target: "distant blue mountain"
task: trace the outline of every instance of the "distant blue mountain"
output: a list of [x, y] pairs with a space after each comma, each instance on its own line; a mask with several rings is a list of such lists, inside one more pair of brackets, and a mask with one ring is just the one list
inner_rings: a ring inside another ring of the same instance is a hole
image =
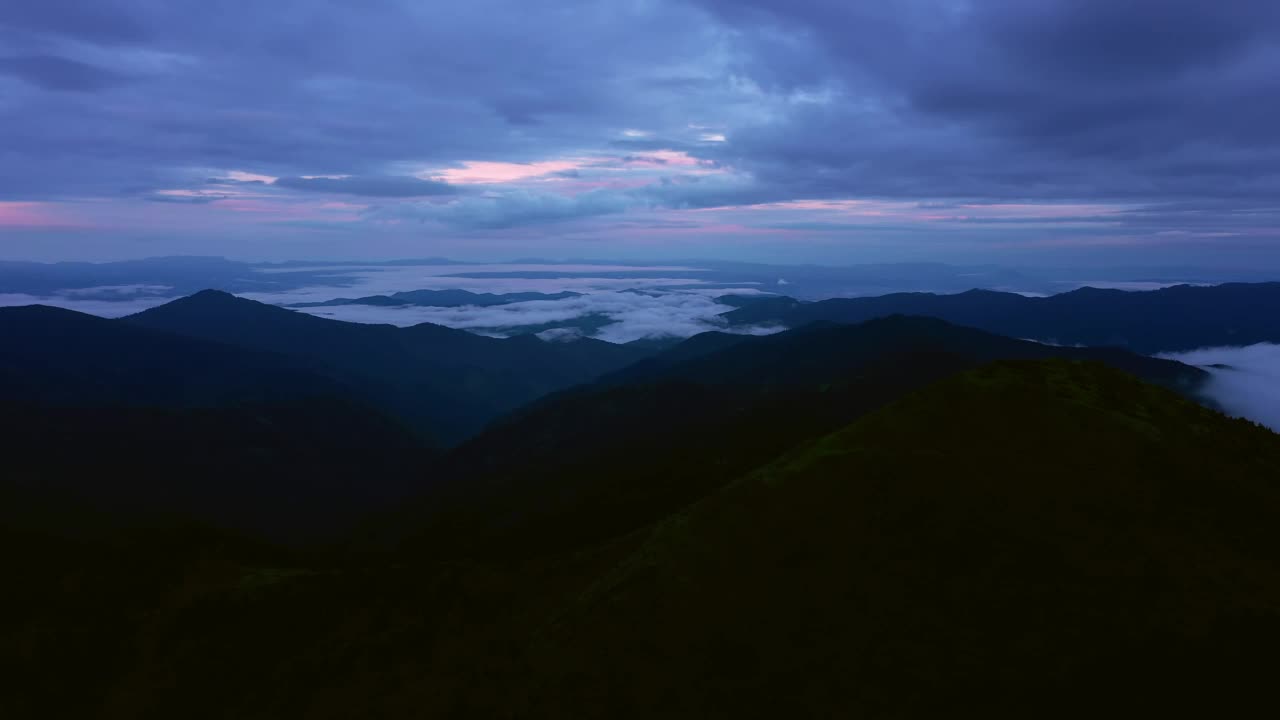
[[896, 314], [927, 316], [1003, 335], [1067, 345], [1118, 346], [1144, 353], [1175, 352], [1210, 346], [1240, 346], [1263, 342], [1280, 342], [1280, 282], [1261, 283], [1231, 283], [1209, 287], [1182, 285], [1151, 291], [1135, 292], [1087, 287], [1048, 297], [1025, 297], [1018, 294], [976, 289], [952, 295], [925, 293], [898, 293], [874, 297], [835, 299], [806, 303], [767, 298], [758, 300], [738, 298], [738, 308], [723, 315], [734, 325], [775, 324], [793, 328], [816, 322], [856, 323]]
[[618, 345], [588, 338], [572, 342], [545, 342], [530, 335], [501, 340], [428, 323], [407, 327], [341, 322], [209, 290], [115, 321], [121, 323], [288, 357], [323, 369], [324, 374], [361, 390], [366, 401], [449, 445], [474, 433], [493, 419], [543, 395], [616, 371], [652, 352], [647, 348]]

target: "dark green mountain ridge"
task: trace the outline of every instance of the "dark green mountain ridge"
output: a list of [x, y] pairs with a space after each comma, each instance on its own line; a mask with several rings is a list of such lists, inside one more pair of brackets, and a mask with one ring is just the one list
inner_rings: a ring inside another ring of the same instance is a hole
[[[1070, 716], [1101, 707], [1121, 713], [1235, 712], [1266, 696], [1268, 659], [1280, 634], [1280, 487], [1280, 437], [1248, 422], [1228, 418], [1098, 363], [1039, 360], [994, 363], [930, 384], [839, 429], [798, 445], [642, 528], [610, 540], [536, 557], [416, 559], [410, 548], [387, 561], [283, 554], [229, 537], [163, 529], [92, 553], [92, 566], [68, 561], [59, 545], [37, 545], [52, 553], [23, 576], [47, 578], [7, 597], [16, 606], [0, 632], [33, 648], [9, 670], [28, 692], [5, 700], [87, 717], [418, 717], [742, 717], [811, 716], [930, 717], [960, 709], [989, 716]], [[71, 581], [96, 602], [38, 598]], [[31, 642], [35, 626], [57, 631], [58, 646]], [[56, 693], [55, 677], [85, 689], [83, 694]]]
[[[1060, 347], [1012, 339], [930, 318], [893, 315], [858, 324], [816, 322], [768, 337], [707, 333], [628, 365], [609, 347], [585, 361], [601, 345], [483, 338], [439, 327], [352, 326], [210, 292], [119, 322], [40, 307], [0, 313], [0, 328], [24, 343], [0, 347], [0, 365], [15, 396], [0, 415], [11, 475], [0, 486], [0, 558], [9, 570], [0, 626], [0, 671], [21, 691], [0, 694], [4, 717], [201, 718], [489, 717], [996, 716], [1232, 714], [1268, 698], [1270, 657], [1280, 639], [1280, 436], [1194, 403], [1205, 371], [1112, 348]], [[496, 376], [525, 389], [552, 376], [567, 384], [506, 414], [441, 455], [426, 453], [386, 399], [422, 403], [416, 381], [455, 403], [486, 395]], [[356, 535], [336, 542], [331, 529], [373, 510]], [[570, 361], [588, 383], [546, 369]], [[261, 540], [269, 530], [291, 531], [292, 545]], [[278, 372], [296, 384], [271, 389]]]
[[420, 509], [402, 519], [425, 547], [439, 546], [447, 536], [452, 552], [463, 539], [475, 542], [478, 551], [499, 553], [545, 551], [542, 542], [563, 549], [621, 534], [652, 521], [801, 442], [819, 436], [931, 382], [994, 360], [1063, 358], [1100, 361], [1196, 398], [1208, 373], [1174, 361], [1142, 357], [1121, 349], [1066, 348], [1010, 339], [928, 318], [893, 316], [853, 326], [812, 326], [762, 338], [706, 333], [589, 385], [549, 396], [498, 423], [444, 457]]

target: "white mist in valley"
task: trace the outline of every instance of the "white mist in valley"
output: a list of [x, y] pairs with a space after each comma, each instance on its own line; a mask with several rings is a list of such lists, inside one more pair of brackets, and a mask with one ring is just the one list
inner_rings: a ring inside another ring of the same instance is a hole
[[1243, 347], [1213, 347], [1178, 353], [1169, 353], [1161, 356], [1203, 367], [1213, 375], [1205, 391], [1229, 414], [1247, 418], [1280, 432], [1280, 344], [1262, 343]]

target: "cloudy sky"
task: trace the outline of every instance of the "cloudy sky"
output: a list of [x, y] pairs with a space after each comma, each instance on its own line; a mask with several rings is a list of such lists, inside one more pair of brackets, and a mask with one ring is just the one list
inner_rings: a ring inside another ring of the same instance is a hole
[[453, 256], [477, 261], [539, 256], [634, 259], [691, 257], [845, 263], [923, 260], [1024, 263], [1192, 263], [1253, 269], [1280, 265], [1280, 6], [1272, 0], [904, 0], [859, 3], [836, 0], [473, 0], [467, 2], [276, 0], [15, 0], [0, 5], [0, 258], [106, 260], [191, 252], [254, 259]]

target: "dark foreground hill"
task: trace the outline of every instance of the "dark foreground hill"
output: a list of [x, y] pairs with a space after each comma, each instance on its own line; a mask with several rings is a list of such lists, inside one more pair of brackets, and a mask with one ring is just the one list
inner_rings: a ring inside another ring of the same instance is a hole
[[750, 336], [707, 333], [600, 379], [602, 384], [611, 385], [664, 380], [679, 380], [725, 384], [779, 385], [797, 382], [830, 381], [850, 369], [881, 358], [926, 352], [963, 357], [978, 363], [1001, 359], [1040, 359], [1054, 357], [1082, 360], [1096, 360], [1151, 382], [1184, 391], [1193, 391], [1206, 377], [1202, 370], [1173, 361], [1143, 356], [1122, 348], [1061, 346], [1016, 339], [930, 317], [893, 314], [854, 324], [818, 321], [789, 332], [763, 336]]
[[427, 499], [402, 511], [404, 529], [425, 550], [444, 547], [456, 553], [465, 545], [483, 553], [533, 552], [568, 548], [618, 535], [653, 521], [803, 442], [831, 431], [932, 382], [995, 360], [1060, 358], [1099, 361], [1195, 398], [1208, 373], [1181, 363], [1136, 355], [1122, 349], [1057, 347], [1006, 338], [928, 318], [894, 316], [856, 325], [811, 326], [762, 338], [706, 333], [586, 386], [549, 397], [498, 423], [454, 450], [436, 466]]
[[5, 676], [23, 690], [0, 698], [7, 716], [131, 717], [935, 717], [942, 713], [1018, 716], [1227, 712], [1270, 692], [1270, 659], [1280, 635], [1280, 438], [1256, 425], [1223, 416], [1101, 364], [1045, 360], [995, 363], [937, 382], [758, 466], [632, 532], [554, 552], [493, 557], [422, 555], [411, 546], [385, 556], [282, 552], [219, 533], [161, 527], [90, 547], [13, 533], [4, 546], [10, 583], [0, 627]]
[[1280, 638], [1280, 535], [1273, 522], [1280, 510], [1280, 439], [1259, 427], [1222, 417], [1098, 365], [1051, 362], [994, 365], [933, 386], [774, 462], [655, 527], [637, 550], [573, 601], [541, 633], [528, 662], [540, 672], [529, 705], [550, 716], [604, 707], [626, 716], [929, 716], [991, 712], [1042, 716], [1106, 707], [1105, 713], [1245, 707], [1265, 693], [1268, 646]]
[[935, 317], [954, 323], [1012, 337], [1034, 339], [1068, 345], [1121, 346], [1143, 353], [1173, 352], [1211, 346], [1244, 345], [1262, 342], [1280, 342], [1280, 283], [1231, 283], [1208, 287], [1182, 285], [1148, 292], [1133, 292], [1087, 288], [1042, 298], [987, 290], [972, 290], [958, 294], [898, 293], [874, 297], [834, 299], [804, 304], [777, 298], [738, 303], [742, 306], [724, 316], [736, 325], [777, 324], [795, 328], [817, 321], [856, 323], [896, 313]]
[[328, 376], [356, 388], [367, 401], [448, 445], [471, 435], [495, 418], [545, 394], [583, 382], [618, 369], [646, 355], [648, 350], [587, 339], [569, 343], [548, 343], [533, 337], [491, 338], [427, 323], [405, 328], [335, 321], [256, 302], [211, 289], [122, 319], [122, 323], [294, 358], [324, 369]]
[[0, 525], [47, 530], [78, 537], [98, 537], [111, 530], [149, 522], [198, 521], [289, 542], [311, 541], [338, 536], [371, 511], [385, 511], [420, 492], [421, 478], [405, 471], [406, 467], [430, 467], [438, 452], [423, 447], [412, 432], [381, 413], [339, 397], [319, 396], [285, 401], [201, 407], [48, 407], [0, 402], [0, 434], [5, 468], [0, 483]]

